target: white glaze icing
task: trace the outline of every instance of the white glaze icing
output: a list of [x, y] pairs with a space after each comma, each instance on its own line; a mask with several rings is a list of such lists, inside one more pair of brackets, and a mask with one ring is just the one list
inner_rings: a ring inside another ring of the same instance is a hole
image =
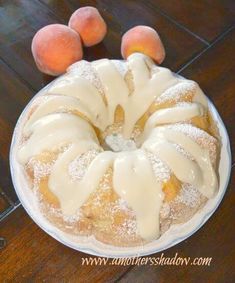
[[107, 169], [112, 163], [112, 152], [108, 152], [108, 151], [100, 153], [92, 162], [89, 167], [85, 175], [81, 181], [71, 181], [71, 177], [69, 176], [68, 167], [71, 161], [73, 161], [76, 157], [92, 148], [96, 148], [98, 146], [94, 143], [90, 142], [79, 142], [74, 144], [58, 158], [52, 170], [49, 180], [49, 186], [52, 192], [59, 198], [62, 210], [65, 215], [69, 215], [74, 214], [79, 207], [86, 201], [91, 193], [97, 188], [100, 181]]
[[150, 241], [159, 236], [159, 214], [163, 197], [161, 184], [157, 182], [149, 161], [146, 156], [145, 152], [141, 150], [120, 153], [115, 160], [113, 168], [114, 169], [113, 182], [114, 189], [120, 197], [127, 201], [128, 205], [132, 208], [135, 213], [137, 221], [137, 228], [140, 235], [145, 239]]
[[35, 111], [33, 113], [27, 121], [25, 125], [23, 130], [25, 135], [29, 135], [30, 133], [30, 128], [32, 124], [38, 120], [38, 119], [51, 113], [58, 112], [62, 112], [64, 111], [69, 112], [74, 111], [78, 111], [85, 115], [89, 120], [95, 120], [94, 114], [90, 112], [89, 108], [88, 108], [82, 104], [82, 102], [78, 99], [74, 97], [65, 96], [61, 95], [51, 95], [46, 97], [44, 98], [46, 98], [44, 102], [39, 104]]
[[165, 108], [157, 111], [150, 116], [146, 123], [144, 129], [143, 136], [146, 140], [146, 137], [151, 131], [155, 126], [163, 124], [182, 122], [190, 119], [196, 116], [203, 116], [204, 112], [205, 112], [203, 107], [201, 104], [197, 103], [184, 103], [170, 108]]
[[27, 163], [31, 157], [40, 153], [47, 150], [53, 150], [61, 146], [66, 144], [73, 143], [79, 140], [93, 140], [98, 142], [95, 132], [89, 123], [83, 119], [78, 116], [72, 114], [64, 113], [56, 113], [44, 116], [32, 124], [28, 129], [28, 133], [32, 133], [30, 137], [27, 141], [20, 149], [18, 155], [20, 163]]
[[[63, 77], [54, 84], [52, 86], [49, 90], [49, 94], [58, 94], [75, 97], [85, 106], [89, 109], [90, 113], [93, 113], [93, 117], [96, 117], [92, 121], [93, 124], [102, 130], [106, 129], [108, 116], [107, 115], [107, 108], [102, 97], [96, 88], [88, 81], [82, 78], [77, 76], [72, 73], [71, 76]], [[84, 114], [79, 107], [80, 112]]]
[[[144, 136], [148, 137], [140, 149], [116, 153], [109, 151], [99, 153], [90, 164], [82, 180], [78, 181], [71, 180], [68, 171], [69, 164], [77, 157], [90, 149], [100, 149], [98, 140], [92, 127], [88, 122], [78, 116], [67, 113], [54, 113], [75, 110], [86, 116], [93, 125], [103, 130], [114, 121], [114, 114], [118, 104], [123, 108], [125, 115], [125, 120], [123, 128], [123, 137], [129, 138], [135, 124], [155, 100], [183, 81], [174, 75], [168, 69], [154, 66], [152, 61], [146, 56], [139, 54], [134, 54], [128, 57], [127, 63], [133, 79], [133, 90], [131, 94], [124, 77], [110, 60], [104, 59], [93, 62], [92, 66], [103, 87], [104, 97], [98, 89], [88, 80], [78, 75], [72, 66], [71, 72], [56, 80], [48, 92], [48, 98], [35, 111], [29, 118], [24, 129], [24, 134], [29, 137], [25, 144], [19, 149], [19, 161], [24, 164], [33, 156], [45, 150], [52, 150], [65, 143], [71, 145], [66, 151], [59, 156], [54, 165], [49, 180], [49, 188], [59, 199], [63, 213], [67, 215], [74, 214], [86, 201], [99, 184], [102, 177], [109, 167], [113, 166], [113, 187], [119, 196], [125, 200], [135, 213], [140, 236], [148, 241], [159, 236], [159, 212], [162, 200], [161, 183], [156, 182], [150, 162], [145, 155], [145, 150], [153, 152], [170, 167], [178, 179], [184, 182], [196, 185], [205, 196], [210, 197], [214, 194], [217, 186], [217, 180], [207, 151], [203, 149], [186, 135], [163, 127], [153, 128], [157, 125], [182, 121], [203, 114], [207, 104], [203, 94], [198, 87], [194, 99], [194, 103], [157, 111], [148, 120], [145, 127]], [[172, 143], [178, 143], [194, 157], [195, 161], [190, 160], [176, 150]]]
[[93, 65], [96, 70], [98, 74], [102, 84], [104, 87], [104, 91], [108, 106], [108, 124], [113, 124], [114, 120], [114, 114], [117, 106], [120, 105], [125, 110], [126, 108], [129, 92], [128, 88], [123, 78], [116, 68], [115, 67], [112, 62], [107, 59], [103, 59], [98, 61]]
[[119, 104], [123, 108], [125, 115], [125, 120], [123, 132], [124, 137], [129, 138], [135, 124], [138, 120], [145, 112], [157, 97], [169, 87], [177, 83], [178, 79], [169, 69], [158, 67], [157, 71], [152, 76], [146, 61], [151, 60], [142, 54], [135, 54], [128, 57], [128, 64], [133, 76], [134, 91], [130, 94], [126, 83], [123, 77], [118, 71], [115, 66], [110, 60], [106, 59], [99, 60], [92, 63], [103, 86], [108, 106], [106, 106], [98, 90], [87, 80], [79, 77], [73, 72], [71, 75], [61, 79], [49, 89], [49, 93], [66, 95], [78, 97], [81, 102], [93, 113], [96, 118], [91, 120], [93, 124], [102, 130], [113, 123], [115, 109]]
[[137, 222], [137, 228], [141, 236], [150, 241], [159, 235], [159, 213], [163, 196], [161, 190], [161, 184], [157, 182], [154, 177], [152, 168], [143, 150], [138, 150], [130, 152], [122, 152], [118, 154], [110, 151], [106, 151], [99, 154], [91, 163], [85, 175], [81, 181], [71, 181], [68, 171], [69, 164], [80, 154], [91, 148], [94, 144], [81, 144], [75, 144], [60, 156], [53, 167], [49, 180], [49, 186], [54, 194], [59, 198], [64, 215], [73, 215], [86, 201], [92, 192], [97, 188], [102, 177], [109, 167], [113, 166], [113, 186], [118, 195], [126, 201], [136, 214]]
[[[149, 138], [144, 142], [143, 147], [152, 152], [156, 154], [164, 161], [165, 161], [172, 170], [178, 179], [184, 182], [189, 183], [196, 186], [200, 191], [204, 195], [209, 198], [213, 197], [214, 194], [218, 187], [217, 178], [210, 159], [208, 150], [202, 148], [194, 141], [191, 138], [180, 132], [175, 131], [164, 126], [157, 128], [153, 129]], [[172, 143], [176, 143], [183, 147], [186, 151], [192, 155], [195, 161], [189, 160], [176, 150], [172, 144]]]
[[134, 91], [129, 97], [127, 105], [125, 109], [125, 118], [124, 131], [123, 133], [124, 137], [128, 138], [132, 131], [135, 124], [138, 120], [147, 110], [154, 100], [169, 87], [177, 83], [178, 79], [173, 75], [171, 71], [165, 68], [159, 68], [158, 71], [153, 74], [151, 78], [150, 72], [146, 64], [144, 59], [140, 56], [135, 57], [133, 55], [127, 58], [129, 63], [132, 71], [134, 84]]

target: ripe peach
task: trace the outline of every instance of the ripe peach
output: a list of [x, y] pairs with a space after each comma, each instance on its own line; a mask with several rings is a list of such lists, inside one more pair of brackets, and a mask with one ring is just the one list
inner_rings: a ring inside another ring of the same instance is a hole
[[87, 6], [86, 7], [82, 7], [76, 10], [71, 16], [68, 24], [70, 28], [74, 29], [76, 32], [80, 34], [83, 44], [87, 47], [97, 44], [102, 41], [107, 32], [107, 28], [106, 24], [104, 20], [97, 9], [95, 7]]
[[65, 72], [68, 66], [77, 61], [82, 59], [83, 53], [81, 42], [79, 35], [73, 30], [66, 26], [61, 24], [52, 24], [44, 27], [37, 32], [33, 38], [31, 48], [34, 59], [39, 70], [47, 74], [55, 76], [59, 75]]
[[121, 45], [121, 53], [124, 59], [125, 59], [131, 54], [135, 52], [140, 52], [150, 57], [154, 60], [160, 65], [163, 61], [165, 57], [165, 50], [161, 40], [157, 32], [152, 28], [148, 26], [135, 26], [129, 30], [123, 35]]

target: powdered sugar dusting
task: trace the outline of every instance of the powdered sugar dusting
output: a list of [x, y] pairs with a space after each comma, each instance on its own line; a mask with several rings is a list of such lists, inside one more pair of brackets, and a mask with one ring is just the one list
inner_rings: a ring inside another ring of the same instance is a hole
[[[44, 212], [45, 211], [48, 214], [53, 217], [57, 217], [62, 218], [66, 223], [66, 227], [64, 228], [72, 228], [73, 225], [83, 217], [81, 210], [79, 209], [75, 214], [71, 215], [68, 216], [63, 214], [61, 208], [56, 208], [52, 206], [45, 202], [42, 202], [41, 204]], [[39, 194], [39, 192], [37, 192], [38, 196]], [[39, 198], [41, 196], [37, 197]]]
[[190, 184], [184, 183], [181, 188], [179, 195], [177, 195], [174, 201], [177, 202], [185, 204], [185, 205], [193, 208], [194, 207], [199, 205], [200, 203], [200, 193], [197, 188]]
[[28, 163], [26, 168], [33, 168], [34, 176], [34, 183], [37, 184], [39, 183], [40, 179], [49, 175], [50, 175], [52, 167], [54, 163], [53, 161], [49, 163], [43, 163], [38, 160], [31, 158]]
[[160, 159], [155, 155], [150, 152], [146, 151], [146, 154], [151, 163], [153, 170], [155, 176], [158, 182], [165, 182], [169, 180], [171, 173], [171, 171], [169, 167]]
[[126, 235], [126, 234], [130, 236], [132, 235], [132, 236], [137, 234], [137, 222], [135, 220], [131, 219], [128, 219], [124, 221], [120, 227], [118, 227], [118, 231], [117, 231], [119, 235]]
[[169, 217], [170, 213], [170, 207], [169, 203], [165, 202], [164, 202], [161, 207], [160, 212], [160, 217], [165, 219]]
[[128, 69], [126, 63], [122, 61], [118, 60], [112, 60], [112, 61], [120, 74], [124, 77], [126, 74]]
[[112, 212], [121, 211], [119, 210], [123, 211], [128, 212], [128, 214], [134, 215], [134, 214], [133, 210], [130, 209], [128, 205], [127, 201], [123, 200], [125, 199], [119, 198], [120, 199], [116, 200], [115, 204], [112, 208]]
[[182, 96], [186, 96], [191, 94], [195, 92], [197, 86], [195, 82], [187, 80], [182, 80], [177, 84], [171, 87], [164, 92], [156, 99], [157, 104], [158, 103], [162, 103], [168, 101], [178, 101]]
[[80, 155], [69, 164], [69, 166], [68, 171], [70, 176], [73, 181], [80, 180], [83, 178], [86, 172], [89, 165], [92, 161], [99, 153], [99, 151], [95, 150], [89, 150], [89, 151], [85, 153]]
[[132, 151], [137, 149], [136, 146], [135, 141], [131, 139], [124, 139], [122, 135], [120, 134], [114, 134], [106, 136], [105, 141], [106, 143], [112, 151], [116, 152], [125, 151]]
[[75, 214], [68, 216], [65, 215], [61, 213], [62, 216], [64, 221], [65, 221], [72, 224], [72, 223], [76, 223], [82, 216], [82, 214], [80, 210], [80, 208]]
[[[110, 231], [110, 224], [114, 228], [118, 230], [117, 234], [126, 237], [128, 240], [132, 236], [137, 234], [137, 224], [134, 212], [128, 205], [126, 201], [114, 195], [112, 185], [112, 167], [102, 177], [99, 187], [94, 194], [91, 205], [101, 207], [101, 211], [111, 220], [107, 230], [108, 234]], [[40, 179], [50, 175], [52, 167], [55, 161], [53, 160], [48, 163], [44, 163], [31, 158], [27, 166], [34, 170], [34, 177], [33, 182], [35, 190], [34, 190], [41, 205], [46, 207], [46, 213], [59, 217], [64, 220], [64, 227], [74, 229], [77, 225], [77, 221], [85, 217], [80, 209], [73, 215], [69, 217], [63, 214], [60, 208], [56, 208], [48, 203], [43, 201], [38, 186]], [[187, 214], [182, 207], [187, 206], [191, 212], [200, 206], [203, 199], [201, 194], [196, 188], [189, 184], [183, 184], [179, 193], [171, 203], [163, 202], [160, 212], [160, 218], [167, 220], [177, 219], [177, 209], [183, 214]], [[104, 89], [94, 67], [96, 62], [91, 63], [83, 60], [72, 65], [68, 70], [68, 74], [64, 75], [62, 80], [57, 80], [58, 83], [78, 77], [91, 82], [97, 89], [104, 99]], [[183, 102], [185, 97], [192, 97], [196, 91], [197, 85], [195, 82], [179, 79], [178, 84], [171, 87], [164, 92], [156, 100], [157, 103], [172, 101], [177, 103], [180, 106], [188, 105], [188, 102]], [[179, 131], [193, 139], [200, 145], [209, 150], [212, 163], [216, 156], [216, 140], [211, 136], [202, 130], [189, 124], [180, 124], [168, 125], [172, 130]], [[77, 181], [83, 178], [91, 162], [101, 152], [97, 150], [92, 150], [80, 155], [69, 164], [68, 171], [72, 181]], [[104, 139], [109, 148], [116, 152], [136, 150], [137, 148], [135, 141], [137, 137], [140, 133], [132, 133], [132, 139], [128, 140], [123, 139], [122, 135], [118, 133], [113, 134], [113, 130], [111, 135], [109, 132]], [[165, 163], [152, 153], [146, 151], [146, 155], [151, 163], [156, 180], [161, 183], [169, 180], [172, 173], [170, 169]], [[132, 74], [126, 63], [114, 59], [113, 63], [118, 71], [127, 81], [131, 93], [133, 87]], [[191, 160], [195, 159], [179, 145], [173, 143], [172, 145], [182, 154]], [[158, 71], [156, 67], [147, 59], [146, 63], [152, 74]], [[115, 217], [121, 215], [119, 224], [113, 225]], [[140, 131], [139, 128], [135, 128], [136, 132]], [[105, 200], [106, 192], [108, 197]]]
[[201, 147], [206, 149], [209, 150], [209, 153], [211, 161], [213, 164], [215, 163], [217, 150], [216, 151], [217, 140], [212, 136], [203, 130], [196, 127], [190, 124], [182, 123], [184, 124], [178, 123], [177, 124], [166, 126], [170, 129], [184, 133], [187, 136], [191, 138], [201, 146]]
[[89, 81], [92, 85], [96, 87], [98, 91], [102, 94], [104, 93], [103, 88], [103, 87], [99, 78], [95, 71], [90, 62], [83, 60], [82, 60], [78, 62], [69, 67], [68, 72], [71, 75], [72, 74], [85, 79]]
[[170, 143], [176, 148], [177, 151], [183, 155], [188, 159], [189, 159], [193, 161], [195, 160], [193, 156], [182, 147], [178, 144], [174, 143]]

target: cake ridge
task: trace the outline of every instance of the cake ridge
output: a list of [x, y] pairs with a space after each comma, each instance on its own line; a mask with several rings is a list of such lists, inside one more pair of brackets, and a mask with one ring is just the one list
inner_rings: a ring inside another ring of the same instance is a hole
[[[176, 76], [168, 69], [156, 66], [147, 56], [140, 54], [129, 55], [127, 62], [120, 64], [127, 67], [121, 70], [117, 62], [104, 59], [91, 63], [84, 61], [75, 64], [68, 69], [68, 73], [55, 81], [44, 95], [49, 97], [43, 101], [39, 102], [35, 110], [29, 115], [22, 134], [28, 138], [19, 150], [19, 160], [25, 166], [28, 162], [32, 167], [37, 166], [29, 162], [40, 156], [41, 152], [53, 150], [62, 145], [68, 147], [64, 151], [58, 154], [55, 161], [46, 172], [47, 178], [47, 187], [58, 199], [63, 214], [68, 217], [73, 215], [82, 208], [100, 185], [100, 181], [107, 171], [112, 168], [112, 179], [113, 189], [119, 198], [127, 202], [135, 213], [138, 237], [145, 241], [149, 241], [160, 236], [160, 224], [159, 220], [160, 210], [165, 201], [165, 194], [169, 193], [165, 188], [167, 183], [172, 183], [177, 196], [182, 184], [189, 184], [198, 188], [200, 192], [208, 198], [212, 197], [217, 188], [215, 169], [215, 161], [217, 153], [217, 140], [206, 132], [204, 123], [201, 129], [194, 125], [193, 119], [198, 119], [201, 124], [208, 113], [208, 107], [204, 96], [195, 82], [184, 80]], [[101, 133], [115, 122], [117, 106], [121, 106], [125, 115], [121, 129], [124, 137], [132, 139], [131, 135], [135, 126], [143, 119], [142, 140], [133, 151], [113, 152], [109, 150], [103, 152], [101, 139], [96, 136], [97, 132]], [[74, 160], [78, 159], [81, 165], [83, 154], [86, 161], [88, 151], [94, 153], [86, 168], [76, 173], [75, 166], [79, 166]], [[127, 72], [131, 72], [134, 88], [132, 94], [125, 78]], [[170, 166], [178, 160], [182, 161], [182, 171], [179, 175], [179, 168]], [[138, 201], [145, 198], [150, 206], [143, 205]], [[133, 186], [137, 187], [140, 195], [136, 198]], [[59, 123], [51, 122], [52, 117], [58, 117]], [[180, 139], [186, 141], [178, 146], [174, 146]], [[165, 155], [169, 149], [172, 153], [173, 157]], [[74, 178], [67, 171], [73, 171]], [[125, 184], [120, 185], [121, 180], [125, 180]], [[163, 170], [162, 174], [157, 174], [159, 170]], [[143, 184], [148, 184], [143, 191]], [[204, 163], [198, 156], [204, 158]], [[75, 167], [71, 169], [73, 161]], [[124, 174], [123, 167], [128, 174]], [[57, 135], [55, 140], [52, 134]], [[209, 177], [204, 176], [205, 171]], [[145, 177], [139, 173], [144, 172]], [[45, 130], [48, 124], [48, 131]], [[35, 147], [36, 139], [38, 143]]]

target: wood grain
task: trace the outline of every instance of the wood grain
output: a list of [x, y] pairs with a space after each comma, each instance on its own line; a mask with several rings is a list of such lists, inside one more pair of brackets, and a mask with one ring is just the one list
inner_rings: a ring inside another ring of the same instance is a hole
[[[197, 257], [213, 257], [210, 266], [194, 266], [190, 265], [178, 266], [153, 266], [149, 264], [146, 266], [136, 266], [123, 277], [119, 282], [123, 283], [134, 282], [138, 283], [147, 282], [160, 282], [164, 283], [171, 282], [188, 282], [192, 283], [205, 282], [221, 283], [228, 282], [234, 282], [235, 274], [233, 266], [233, 261], [235, 257], [234, 243], [235, 233], [235, 229], [234, 225], [231, 225], [231, 215], [234, 215], [235, 211], [235, 194], [234, 190], [235, 186], [235, 168], [233, 168], [232, 177], [225, 196], [219, 208], [204, 226], [192, 236], [174, 247], [163, 252], [165, 258], [169, 257], [173, 258], [177, 252], [179, 257], [190, 257], [192, 260]], [[150, 256], [154, 257], [160, 257], [162, 253], [157, 253]]]
[[[235, 60], [233, 60], [235, 47], [235, 28], [233, 28], [213, 46], [205, 52], [196, 60], [179, 73], [190, 79], [197, 81], [206, 94], [212, 101], [214, 103], [224, 122], [229, 134], [232, 151], [233, 155], [235, 151], [235, 117], [234, 113], [235, 97], [234, 93], [235, 85], [234, 75], [235, 73]], [[234, 156], [233, 157], [233, 164], [234, 162]]]
[[166, 66], [171, 67], [172, 70], [178, 70], [184, 63], [192, 58], [196, 54], [205, 47], [205, 44], [186, 31], [178, 27], [155, 10], [153, 10], [146, 5], [141, 1], [131, 1], [121, 0], [117, 1], [113, 0], [89, 1], [74, 0], [70, 1], [58, 0], [51, 1], [45, 0], [40, 1], [48, 5], [53, 12], [61, 18], [64, 22], [68, 22], [70, 16], [72, 12], [81, 6], [88, 5], [94, 6], [98, 8], [110, 28], [108, 29], [108, 33], [103, 42], [95, 47], [85, 49], [85, 59], [92, 60], [105, 57], [110, 58], [121, 58], [120, 50], [121, 38], [122, 34], [130, 28], [136, 25], [149, 25], [159, 31], [166, 48], [167, 57], [163, 65]]
[[[235, 273], [232, 269], [232, 262], [235, 256], [234, 244], [235, 232], [235, 227], [231, 223], [231, 215], [235, 215], [235, 168], [233, 167], [231, 180], [224, 198], [219, 208], [204, 226], [196, 233], [187, 240], [164, 252], [165, 257], [169, 257], [174, 256], [176, 252], [182, 257], [214, 257], [211, 266], [207, 267], [191, 266], [177, 267], [167, 266], [154, 268], [151, 266], [134, 267], [120, 282], [132, 282], [136, 278], [135, 282], [178, 282], [184, 280], [183, 282], [216, 282], [220, 283], [225, 282], [233, 282], [235, 277]], [[235, 62], [231, 60], [235, 46], [235, 42], [234, 37], [235, 33], [234, 28], [225, 36], [182, 71], [180, 74], [190, 79], [197, 81], [202, 88], [216, 106], [226, 125], [230, 138], [233, 154], [235, 149], [234, 146], [235, 133], [234, 128], [235, 121], [234, 112], [235, 98], [233, 94], [235, 87], [235, 82], [233, 76], [235, 72]], [[152, 256], [158, 257], [159, 253]]]
[[92, 48], [85, 49], [85, 59], [92, 60], [105, 57], [112, 58], [121, 58], [120, 51], [121, 36], [126, 30], [134, 25], [143, 24], [151, 25], [159, 31], [166, 46], [166, 50], [168, 55], [164, 64], [174, 70], [178, 69], [185, 63], [204, 48], [206, 45], [183, 29], [180, 28], [156, 11], [154, 11], [139, 1], [109, 1], [105, 0], [101, 1], [65, 1], [61, 0], [53, 1], [22, 0], [22, 1], [12, 0], [14, 1], [4, 1], [1, 8], [0, 33], [0, 55], [8, 65], [20, 75], [24, 82], [35, 90], [39, 90], [44, 85], [48, 82], [48, 77], [43, 76], [36, 68], [35, 64], [32, 57], [30, 47], [33, 36], [39, 28], [51, 23], [67, 23], [71, 13], [82, 5], [92, 5], [97, 7], [101, 12], [110, 28], [104, 42]]
[[31, 1], [25, 0], [17, 1], [19, 0], [14, 0], [10, 1], [1, 1], [0, 34], [0, 57], [14, 70], [19, 74], [26, 84], [37, 90], [41, 88], [44, 84], [43, 76], [37, 69], [31, 54], [31, 41], [36, 31], [45, 25], [58, 22], [55, 16], [38, 1], [36, 0]]
[[18, 208], [6, 219], [2, 223], [0, 227], [0, 235], [7, 239], [7, 246], [1, 251], [0, 264], [0, 270], [1, 278], [7, 282], [51, 282], [52, 277], [54, 282], [92, 282], [96, 278], [96, 282], [106, 282], [116, 279], [129, 268], [124, 266], [100, 265], [96, 266], [92, 265], [86, 266], [81, 265], [82, 261], [81, 258], [89, 255], [78, 252], [66, 247], [55, 240], [39, 228], [28, 216], [22, 208]]
[[120, 49], [121, 35], [129, 28], [134, 25], [141, 24], [146, 24], [155, 27], [161, 31], [161, 35], [166, 44], [167, 58], [164, 65], [176, 70], [201, 50], [205, 45], [185, 31], [177, 27], [164, 17], [148, 8], [140, 2], [126, 1], [89, 1], [45, 1], [41, 3], [40, 1], [29, 1], [25, 0], [19, 1], [14, 0], [12, 1], [4, 1], [1, 8], [0, 27], [0, 56], [4, 61], [0, 61], [0, 96], [1, 100], [0, 109], [0, 124], [5, 134], [0, 137], [0, 164], [3, 175], [0, 181], [0, 185], [6, 191], [13, 201], [17, 200], [11, 183], [8, 158], [10, 143], [14, 125], [20, 113], [33, 94], [45, 84], [51, 81], [52, 77], [43, 75], [37, 70], [32, 57], [30, 49], [31, 41], [36, 30], [47, 24], [58, 22], [66, 23], [72, 12], [81, 5], [94, 5], [99, 9], [110, 27], [108, 34], [103, 43], [91, 48], [85, 50], [85, 58], [88, 60], [98, 59], [103, 57], [114, 58], [120, 58]]
[[235, 2], [232, 0], [227, 0], [223, 1], [219, 0], [199, 0], [195, 1], [181, 0], [173, 0], [169, 1], [161, 0], [148, 0], [144, 3], [148, 2], [152, 8], [162, 12], [175, 21], [197, 35], [209, 42], [211, 42], [216, 39], [219, 35], [225, 31], [234, 24], [235, 14]]
[[2, 216], [4, 212], [11, 207], [10, 203], [9, 203], [2, 192], [1, 188], [0, 191], [0, 220], [1, 218], [1, 214]]
[[[98, 8], [108, 25], [108, 33], [104, 41], [96, 46], [84, 49], [85, 59], [92, 60], [105, 57], [112, 58], [120, 58], [121, 35], [130, 27], [141, 24], [150, 25], [158, 30], [166, 47], [167, 56], [164, 65], [190, 79], [197, 81], [205, 92], [216, 106], [228, 130], [233, 154], [235, 149], [234, 113], [235, 65], [234, 55], [235, 45], [235, 30], [230, 28], [234, 18], [234, 1], [204, 0], [193, 1], [179, 0], [164, 1], [160, 0], [98, 0], [22, 0], [0, 1], [0, 214], [9, 211], [18, 200], [11, 181], [8, 158], [11, 139], [15, 123], [26, 104], [41, 87], [53, 79], [40, 73], [34, 64], [30, 49], [32, 37], [39, 28], [50, 23], [67, 23], [72, 12], [81, 6], [92, 5]], [[180, 257], [213, 257], [211, 266], [136, 266], [94, 265], [82, 266], [82, 258], [89, 255], [75, 251], [62, 245], [44, 232], [31, 220], [22, 207], [17, 208], [0, 222], [0, 236], [6, 239], [7, 244], [0, 252], [0, 282], [133, 282], [212, 282], [220, 283], [234, 282], [235, 276], [233, 265], [235, 260], [234, 245], [235, 229], [233, 222], [235, 211], [235, 167], [233, 167], [231, 180], [224, 198], [219, 208], [202, 229], [180, 244], [163, 252], [165, 257], [174, 256], [176, 252]], [[161, 252], [152, 256], [159, 256]]]
[[27, 103], [32, 97], [32, 91], [17, 77], [15, 72], [10, 69], [4, 62], [0, 60], [0, 121], [0, 127], [1, 131], [0, 140], [0, 164], [1, 172], [0, 185], [3, 190], [13, 202], [16, 202], [18, 199], [15, 193], [12, 183], [10, 174], [9, 163], [9, 153], [11, 140], [14, 127], [17, 120], [20, 114]]

